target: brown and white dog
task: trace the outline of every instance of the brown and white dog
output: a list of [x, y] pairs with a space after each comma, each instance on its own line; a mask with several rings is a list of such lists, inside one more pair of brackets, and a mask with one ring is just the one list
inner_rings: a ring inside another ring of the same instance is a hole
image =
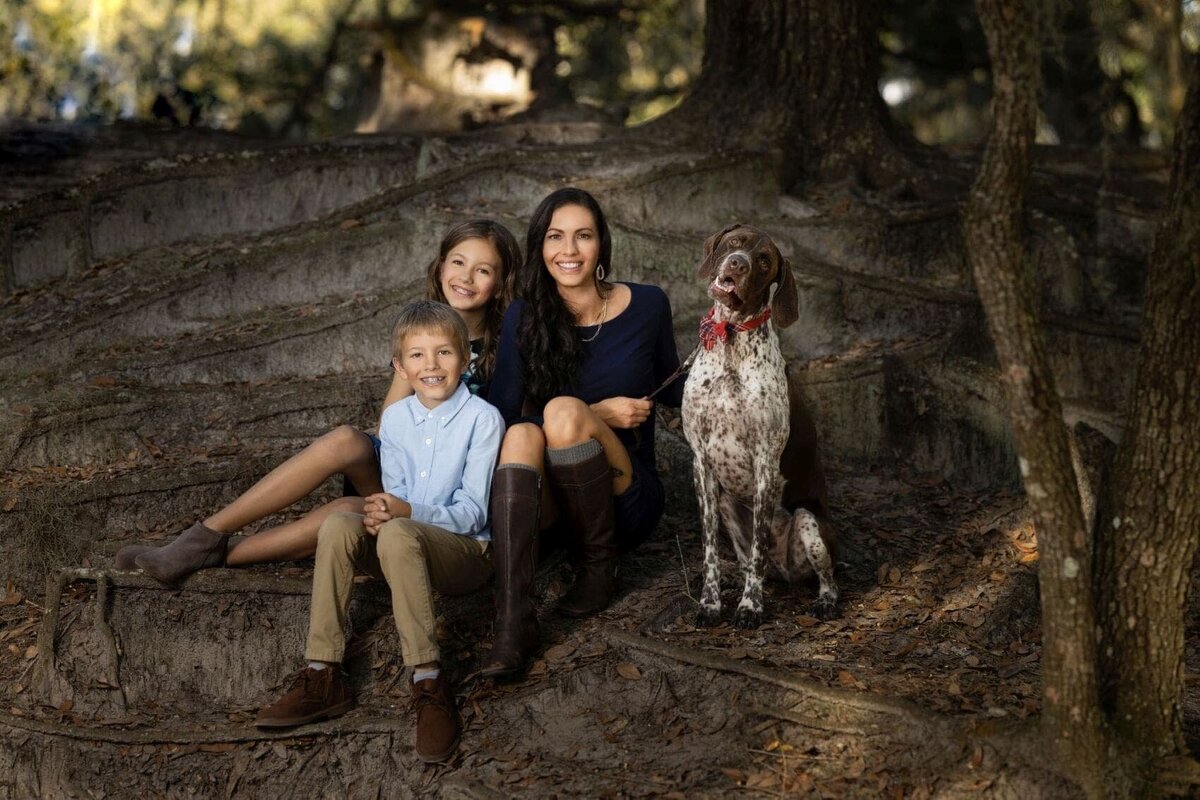
[[682, 412], [684, 433], [694, 452], [694, 483], [702, 514], [704, 553], [704, 580], [699, 613], [700, 624], [716, 624], [720, 618], [718, 531], [723, 528], [730, 535], [744, 576], [744, 588], [733, 620], [739, 628], [757, 628], [763, 616], [762, 588], [766, 564], [778, 576], [792, 583], [816, 573], [820, 592], [811, 613], [825, 620], [837, 614], [838, 591], [833, 573], [835, 539], [827, 517], [826, 488], [814, 427], [797, 390], [790, 384], [775, 328], [786, 328], [798, 319], [798, 295], [791, 268], [769, 236], [754, 227], [738, 224], [707, 238], [697, 277], [705, 280], [715, 304], [701, 324], [701, 345], [684, 387]]

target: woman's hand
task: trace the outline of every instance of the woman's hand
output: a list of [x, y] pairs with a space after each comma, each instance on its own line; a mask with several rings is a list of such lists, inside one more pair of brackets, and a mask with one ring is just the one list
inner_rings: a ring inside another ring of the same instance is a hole
[[364, 498], [364, 528], [372, 535], [378, 535], [379, 530], [382, 525], [394, 518], [411, 516], [411, 506], [406, 502], [388, 493], [377, 493]]
[[652, 412], [654, 403], [650, 400], [625, 397], [613, 397], [591, 404], [590, 408], [601, 420], [611, 428], [631, 429], [636, 427], [647, 420]]

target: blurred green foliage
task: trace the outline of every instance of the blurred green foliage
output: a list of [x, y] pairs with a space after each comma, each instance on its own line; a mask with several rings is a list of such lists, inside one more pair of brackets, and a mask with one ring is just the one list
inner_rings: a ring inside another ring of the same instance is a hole
[[[550, 27], [554, 74], [570, 99], [606, 109], [632, 125], [654, 118], [678, 104], [700, 71], [705, 0], [576, 0], [570, 3], [451, 0], [9, 0], [0, 7], [0, 118], [71, 120], [160, 119], [166, 124], [199, 125], [293, 138], [322, 138], [352, 132], [368, 100], [372, 61], [391, 33], [433, 12], [536, 19], [531, 36]], [[1106, 137], [1155, 147], [1167, 144], [1182, 97], [1182, 64], [1200, 48], [1200, 0], [1046, 0], [1056, 15], [1056, 32], [1045, 47], [1042, 141], [1093, 144]], [[883, 4], [881, 92], [896, 117], [925, 143], [975, 143], [987, 133], [991, 77], [973, 0], [891, 0]]]

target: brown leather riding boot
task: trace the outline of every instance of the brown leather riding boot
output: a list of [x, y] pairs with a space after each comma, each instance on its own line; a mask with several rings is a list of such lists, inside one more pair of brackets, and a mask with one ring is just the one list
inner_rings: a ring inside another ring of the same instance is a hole
[[618, 553], [615, 537], [614, 509], [612, 490], [612, 471], [604, 453], [600, 452], [575, 463], [553, 463], [553, 450], [549, 471], [577, 547], [576, 581], [560, 602], [559, 610], [570, 616], [583, 617], [598, 613], [610, 605], [617, 589], [615, 577]]
[[496, 624], [492, 651], [481, 671], [485, 677], [496, 679], [512, 678], [520, 673], [540, 640], [540, 630], [530, 591], [538, 557], [537, 542], [541, 477], [535, 469], [512, 465], [501, 465], [494, 473], [491, 497], [492, 550], [495, 575]]

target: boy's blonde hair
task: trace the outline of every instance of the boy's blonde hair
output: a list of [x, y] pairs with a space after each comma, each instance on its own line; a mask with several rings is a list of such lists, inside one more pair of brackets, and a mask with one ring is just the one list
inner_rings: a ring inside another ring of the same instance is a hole
[[401, 309], [393, 325], [391, 337], [391, 349], [393, 358], [401, 358], [405, 337], [418, 331], [433, 331], [448, 334], [456, 346], [464, 362], [470, 359], [469, 335], [466, 325], [458, 313], [447, 305], [429, 300], [419, 300], [408, 304]]

